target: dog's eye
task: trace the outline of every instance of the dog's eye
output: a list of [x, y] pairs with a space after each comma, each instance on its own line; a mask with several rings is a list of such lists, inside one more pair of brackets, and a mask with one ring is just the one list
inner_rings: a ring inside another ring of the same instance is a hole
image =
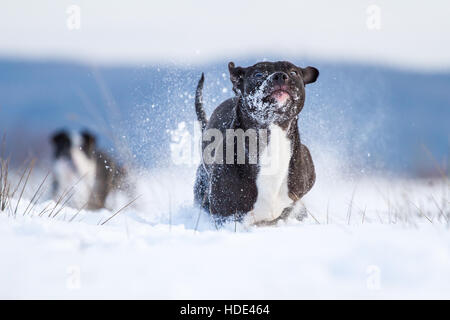
[[254, 73], [253, 77], [259, 79], [263, 77], [263, 73], [259, 72], [255, 72], [257, 73]]
[[298, 72], [294, 70], [291, 70], [290, 75], [294, 76], [298, 76]]

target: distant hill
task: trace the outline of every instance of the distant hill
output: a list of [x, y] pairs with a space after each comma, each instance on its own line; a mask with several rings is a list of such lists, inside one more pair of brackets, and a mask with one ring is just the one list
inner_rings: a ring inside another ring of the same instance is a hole
[[[227, 60], [202, 66], [188, 67], [154, 65], [130, 67], [94, 67], [76, 63], [52, 61], [45, 62], [4, 60], [0, 60], [0, 132], [7, 132], [8, 150], [19, 160], [29, 154], [45, 154], [48, 149], [47, 138], [51, 131], [63, 127], [86, 127], [100, 134], [103, 147], [113, 151], [129, 152], [139, 164], [149, 167], [167, 161], [169, 137], [167, 130], [176, 128], [178, 121], [194, 121], [193, 95], [200, 73], [204, 70], [206, 77], [205, 104], [209, 113], [219, 102], [232, 95], [227, 68]], [[356, 169], [385, 170], [402, 174], [420, 174], [433, 171], [434, 161], [443, 165], [448, 163], [450, 133], [450, 74], [428, 74], [368, 65], [346, 64], [335, 62], [292, 61], [304, 66], [314, 64], [321, 72], [317, 83], [308, 86], [306, 104], [301, 116], [300, 125], [303, 140], [312, 145], [316, 152], [321, 152], [319, 146], [334, 149], [350, 160]], [[254, 64], [254, 60], [234, 61], [241, 65]]]

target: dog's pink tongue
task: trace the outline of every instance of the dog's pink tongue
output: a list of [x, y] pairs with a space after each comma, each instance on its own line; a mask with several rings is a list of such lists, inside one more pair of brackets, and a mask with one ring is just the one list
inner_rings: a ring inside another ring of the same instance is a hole
[[278, 103], [282, 103], [286, 102], [289, 98], [289, 94], [284, 91], [282, 91], [280, 90], [273, 93], [272, 96]]

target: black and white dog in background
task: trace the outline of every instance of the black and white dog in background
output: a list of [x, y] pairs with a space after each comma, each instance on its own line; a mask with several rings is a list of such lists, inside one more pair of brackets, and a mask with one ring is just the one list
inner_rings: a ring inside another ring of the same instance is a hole
[[99, 209], [104, 207], [107, 197], [111, 191], [121, 188], [121, 184], [124, 183], [124, 170], [115, 163], [109, 156], [97, 149], [95, 136], [88, 131], [76, 132], [69, 132], [63, 130], [56, 132], [51, 138], [51, 142], [54, 150], [53, 169], [53, 198], [58, 199], [63, 193], [73, 192], [68, 205], [76, 208]]
[[[301, 143], [298, 126], [298, 116], [304, 105], [305, 99], [305, 85], [315, 82], [319, 74], [318, 70], [313, 67], [300, 68], [289, 62], [261, 62], [249, 67], [236, 67], [231, 61], [228, 67], [235, 97], [226, 100], [216, 108], [208, 121], [205, 114], [202, 101], [203, 74], [198, 85], [196, 95], [196, 113], [202, 129], [202, 164], [198, 167], [194, 193], [196, 203], [216, 217], [223, 219], [234, 216], [251, 224], [259, 224], [272, 223], [291, 214], [297, 201], [303, 197], [312, 187], [315, 181], [315, 171], [311, 156], [307, 147]], [[250, 134], [242, 139], [228, 138], [228, 133], [247, 132], [252, 130], [258, 133], [256, 137], [258, 148], [252, 164], [250, 141], [246, 140]], [[241, 146], [245, 151], [246, 162], [236, 164], [237, 151]], [[219, 145], [219, 149], [209, 149], [211, 141]], [[228, 150], [235, 159], [223, 159]], [[265, 134], [267, 143], [262, 143], [262, 132]], [[268, 167], [263, 163], [272, 163]]]

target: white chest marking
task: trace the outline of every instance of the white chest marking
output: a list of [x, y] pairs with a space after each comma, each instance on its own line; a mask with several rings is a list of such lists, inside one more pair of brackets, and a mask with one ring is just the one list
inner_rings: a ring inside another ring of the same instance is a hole
[[287, 131], [282, 130], [278, 125], [271, 125], [269, 129], [270, 131], [270, 137], [267, 147], [263, 151], [260, 158], [260, 169], [256, 181], [258, 193], [253, 211], [247, 215], [246, 220], [250, 223], [255, 223], [263, 221], [271, 221], [279, 217], [284, 209], [291, 205], [292, 201], [288, 195], [288, 179], [289, 165], [291, 157], [291, 141], [287, 137]]
[[92, 190], [94, 186], [96, 175], [96, 163], [95, 159], [88, 158], [84, 152], [78, 148], [72, 148], [71, 153], [74, 164], [77, 169], [80, 179], [83, 179], [80, 181], [80, 185]]

